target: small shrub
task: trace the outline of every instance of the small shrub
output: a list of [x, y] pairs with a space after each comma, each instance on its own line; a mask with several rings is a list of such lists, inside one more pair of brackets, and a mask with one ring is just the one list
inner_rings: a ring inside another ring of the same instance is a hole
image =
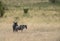
[[29, 16], [28, 11], [30, 9], [27, 8], [22, 9], [24, 10], [24, 15], [23, 13], [24, 18], [26, 15], [28, 17]]
[[28, 8], [25, 8], [23, 9], [25, 14], [28, 13]]

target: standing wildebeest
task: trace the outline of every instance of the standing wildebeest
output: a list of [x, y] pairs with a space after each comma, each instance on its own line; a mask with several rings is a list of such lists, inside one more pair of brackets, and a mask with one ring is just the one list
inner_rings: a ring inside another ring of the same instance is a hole
[[17, 22], [14, 22], [13, 27], [13, 32], [16, 31], [21, 30], [22, 32], [25, 27], [27, 30], [27, 25], [22, 25], [18, 26]]

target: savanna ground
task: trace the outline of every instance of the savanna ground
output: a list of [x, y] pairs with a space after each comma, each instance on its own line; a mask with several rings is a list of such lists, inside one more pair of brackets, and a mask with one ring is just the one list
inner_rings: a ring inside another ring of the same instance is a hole
[[[60, 6], [55, 6], [51, 5], [53, 6], [49, 6], [45, 8], [44, 7], [40, 7], [38, 10], [38, 7], [34, 7], [33, 9], [30, 9], [27, 15], [24, 15], [22, 8], [21, 11], [19, 8], [15, 9], [11, 9], [5, 12], [5, 14], [3, 18], [0, 18], [0, 41], [60, 41]], [[15, 21], [15, 20], [18, 21], [19, 26], [21, 24], [26, 24], [28, 27], [26, 31], [24, 28], [23, 32], [19, 31], [17, 32], [13, 32], [12, 27], [13, 21]], [[17, 19], [18, 20], [16, 20], [16, 19]]]

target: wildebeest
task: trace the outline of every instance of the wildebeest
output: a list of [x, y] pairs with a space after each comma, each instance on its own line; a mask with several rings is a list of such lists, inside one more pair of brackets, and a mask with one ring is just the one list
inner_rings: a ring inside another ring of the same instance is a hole
[[17, 32], [19, 30], [23, 31], [24, 27], [25, 28], [27, 29], [27, 25], [20, 25], [18, 26], [17, 22], [14, 22], [13, 27], [13, 32], [16, 31]]

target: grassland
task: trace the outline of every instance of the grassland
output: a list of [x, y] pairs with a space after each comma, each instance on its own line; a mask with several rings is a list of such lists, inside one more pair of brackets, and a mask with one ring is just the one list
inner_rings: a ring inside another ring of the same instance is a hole
[[[17, 8], [13, 7], [9, 9], [11, 10], [7, 10], [5, 13], [4, 17], [2, 18], [0, 18], [0, 41], [60, 41], [60, 6], [58, 5], [59, 6], [49, 4], [51, 5], [48, 5], [48, 4], [44, 6], [44, 4], [42, 5], [35, 5], [37, 6], [33, 5], [34, 6], [30, 7], [29, 8], [28, 14], [24, 16], [23, 7]], [[19, 32], [14, 32], [12, 31], [12, 27], [13, 21], [19, 21], [18, 22], [19, 26], [21, 24], [25, 24], [29, 27], [28, 28], [26, 31], [24, 28], [23, 32], [17, 31]], [[17, 17], [17, 20], [16, 19]]]

